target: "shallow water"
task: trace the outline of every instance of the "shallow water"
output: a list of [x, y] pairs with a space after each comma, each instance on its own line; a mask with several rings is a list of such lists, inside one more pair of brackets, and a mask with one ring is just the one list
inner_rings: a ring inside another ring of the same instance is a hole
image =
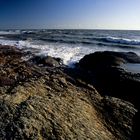
[[121, 67], [127, 71], [129, 72], [136, 73], [140, 73], [140, 64], [135, 63], [137, 64], [133, 63], [125, 63], [127, 64], [123, 64]]

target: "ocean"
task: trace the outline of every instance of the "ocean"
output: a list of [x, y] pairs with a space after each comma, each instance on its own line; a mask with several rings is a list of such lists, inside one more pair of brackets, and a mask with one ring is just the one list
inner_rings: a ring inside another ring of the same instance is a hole
[[3, 45], [9, 45], [24, 49], [26, 51], [30, 50], [31, 51], [36, 55], [48, 55], [53, 57], [57, 57], [61, 58], [66, 65], [70, 65], [74, 63], [79, 61], [81, 58], [87, 54], [93, 53], [97, 51], [113, 51], [134, 52], [139, 55], [140, 55], [140, 31], [117, 30], [47, 30], [41, 29], [43, 30], [0, 30], [0, 44]]

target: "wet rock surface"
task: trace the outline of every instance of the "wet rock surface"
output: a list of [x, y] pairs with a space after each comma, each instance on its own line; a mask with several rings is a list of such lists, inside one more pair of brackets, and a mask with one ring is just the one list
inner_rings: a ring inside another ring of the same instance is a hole
[[[125, 101], [125, 98], [121, 98], [111, 97], [113, 92], [108, 95], [104, 94], [105, 88], [101, 91], [102, 86], [97, 82], [98, 74], [95, 76], [93, 70], [82, 67], [73, 69], [67, 67], [63, 65], [60, 59], [49, 57], [34, 57], [26, 61], [22, 58], [28, 54], [14, 47], [6, 46], [0, 46], [0, 115], [0, 139], [4, 140], [15, 139], [47, 140], [51, 139], [70, 140], [76, 139], [81, 140], [89, 139], [94, 140], [96, 139], [101, 140], [129, 140], [133, 139], [134, 127], [134, 120], [137, 110], [131, 100]], [[120, 61], [124, 63], [125, 59], [117, 58], [117, 67]], [[135, 76], [136, 81], [139, 79]]]

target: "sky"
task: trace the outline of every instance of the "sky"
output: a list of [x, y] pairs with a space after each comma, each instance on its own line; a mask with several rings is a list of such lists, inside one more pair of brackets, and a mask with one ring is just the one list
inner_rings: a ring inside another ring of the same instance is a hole
[[136, 30], [140, 30], [140, 0], [0, 0], [0, 29], [34, 29], [61, 29], [121, 29]]

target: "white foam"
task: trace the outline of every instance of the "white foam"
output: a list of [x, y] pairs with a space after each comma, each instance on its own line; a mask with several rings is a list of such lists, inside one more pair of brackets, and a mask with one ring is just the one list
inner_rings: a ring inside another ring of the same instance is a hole
[[[16, 41], [12, 40], [0, 39], [0, 44], [2, 45], [6, 45], [15, 46], [19, 48], [24, 48], [26, 50], [34, 51], [32, 52], [36, 55], [48, 55], [53, 57], [57, 57], [61, 58], [66, 65], [71, 65], [73, 63], [77, 62], [83, 57], [87, 54], [94, 53], [96, 51], [108, 51], [106, 50], [115, 51], [129, 51], [127, 50], [122, 49], [124, 48], [107, 47], [107, 46], [102, 47], [96, 46], [86, 46], [75, 44], [68, 44], [52, 43], [38, 44], [37, 42], [33, 41], [34, 42], [28, 41]], [[140, 54], [140, 52], [137, 51], [137, 54]], [[132, 50], [128, 50], [130, 51]]]
[[[54, 57], [58, 57], [62, 59], [64, 63], [64, 64], [69, 65], [73, 63], [77, 62], [87, 54], [93, 53], [97, 51], [105, 51], [109, 50], [109, 47], [101, 47], [97, 46], [91, 47], [91, 46], [89, 47], [76, 44], [66, 44], [54, 43], [50, 43], [43, 45], [39, 45], [31, 44], [27, 43], [29, 44], [27, 45], [24, 44], [24, 46], [35, 49], [39, 49], [40, 50], [38, 54], [37, 52], [36, 55], [48, 55]], [[115, 48], [110, 48], [110, 50], [115, 51], [123, 51], [123, 49], [118, 49], [114, 47]]]
[[20, 32], [20, 30], [16, 30], [14, 31], [0, 31], [0, 35], [15, 34], [19, 34]]
[[0, 41], [1, 46], [2, 45], [6, 45], [15, 46], [17, 42], [17, 41], [8, 40], [4, 39], [1, 38]]
[[28, 34], [37, 32], [38, 31], [28, 30], [24, 30], [22, 31], [21, 32], [21, 33], [26, 34], [27, 33]]
[[125, 44], [130, 45], [140, 45], [140, 40], [132, 39], [123, 38], [111, 37], [107, 37], [106, 40], [110, 42], [117, 43]]
[[24, 41], [16, 41], [10, 40], [0, 39], [0, 44], [2, 45], [6, 45], [15, 46], [19, 48], [23, 48], [27, 49], [27, 50], [32, 48], [32, 50], [37, 49], [39, 50], [34, 52], [36, 53], [34, 54], [39, 55], [48, 55], [54, 57], [58, 57], [62, 59], [64, 64], [68, 65], [75, 62], [79, 61], [84, 55], [94, 52], [98, 50], [107, 50], [107, 48], [105, 48], [99, 49], [98, 47], [88, 48], [90, 47], [85, 47], [78, 45], [67, 44], [51, 43], [47, 43], [44, 45], [35, 44], [34, 42]]
[[21, 41], [9, 40], [2, 38], [0, 38], [0, 45], [4, 45], [13, 46], [20, 48], [23, 48], [31, 45], [30, 44], [28, 41]]

